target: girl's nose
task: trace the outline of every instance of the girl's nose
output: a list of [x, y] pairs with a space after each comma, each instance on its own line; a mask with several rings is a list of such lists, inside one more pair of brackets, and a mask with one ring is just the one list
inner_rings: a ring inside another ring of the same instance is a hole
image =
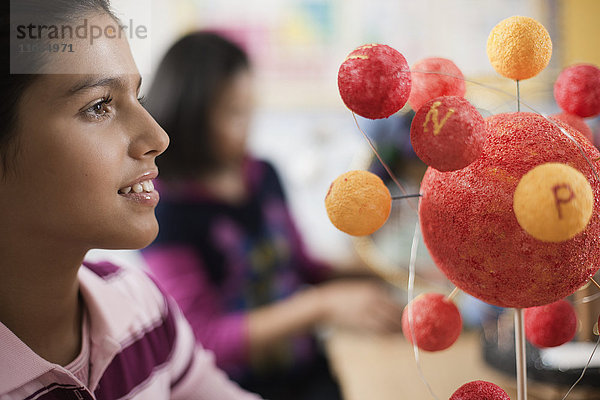
[[156, 157], [165, 151], [169, 144], [169, 138], [167, 134], [157, 122], [152, 117], [147, 111], [140, 106], [141, 110], [136, 116], [137, 122], [135, 125], [136, 133], [132, 141], [130, 150], [132, 157], [136, 158], [149, 157]]

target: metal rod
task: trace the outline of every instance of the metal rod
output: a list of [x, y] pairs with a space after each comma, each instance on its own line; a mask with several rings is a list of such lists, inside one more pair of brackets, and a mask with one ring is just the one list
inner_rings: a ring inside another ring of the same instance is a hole
[[517, 96], [517, 111], [520, 112], [520, 87], [519, 80], [516, 80]]
[[525, 336], [523, 318], [523, 309], [515, 309], [514, 320], [516, 365], [517, 379], [517, 400], [527, 400], [527, 379], [526, 356]]
[[455, 287], [451, 293], [447, 296], [447, 300], [452, 301], [456, 295], [460, 292], [460, 289], [457, 287]]
[[596, 287], [600, 289], [600, 284], [597, 283], [593, 278], [594, 277], [590, 277], [589, 280], [596, 285]]
[[563, 398], [562, 399], [562, 400], [566, 400], [566, 399], [571, 392], [584, 376], [588, 368], [597, 349], [600, 343], [600, 337], [599, 337], [587, 363], [582, 372], [580, 376], [577, 380], [570, 388]]
[[422, 197], [423, 195], [419, 193], [417, 194], [411, 194], [395, 196], [392, 197], [392, 200], [406, 199], [407, 198]]
[[[387, 172], [392, 180], [404, 195], [408, 194], [405, 188], [402, 186], [397, 178], [386, 163], [385, 163], [377, 150], [375, 146], [368, 136], [361, 128], [356, 117], [356, 115], [353, 111], [352, 114], [353, 118], [357, 127], [365, 139], [381, 164]], [[412, 202], [408, 202], [409, 206], [413, 209], [413, 211], [417, 212], [417, 208]]]

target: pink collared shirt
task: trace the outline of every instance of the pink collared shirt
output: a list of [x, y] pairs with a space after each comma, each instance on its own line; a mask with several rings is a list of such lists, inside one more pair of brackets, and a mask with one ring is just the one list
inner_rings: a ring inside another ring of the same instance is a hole
[[258, 400], [256, 396], [243, 391], [221, 371], [215, 367], [213, 354], [196, 345], [191, 329], [172, 300], [166, 298], [158, 287], [142, 271], [130, 268], [120, 268], [107, 262], [83, 266], [79, 272], [80, 289], [88, 313], [90, 326], [90, 363], [89, 384], [85, 385], [64, 367], [49, 362], [38, 356], [6, 327], [0, 323], [0, 400], [30, 399], [147, 399]]

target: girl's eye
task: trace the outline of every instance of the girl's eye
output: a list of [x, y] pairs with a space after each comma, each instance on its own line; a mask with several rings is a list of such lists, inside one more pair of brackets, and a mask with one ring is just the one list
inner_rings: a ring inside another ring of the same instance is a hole
[[84, 110], [84, 114], [88, 117], [97, 120], [99, 120], [107, 117], [110, 110], [109, 104], [111, 103], [112, 99], [111, 97], [103, 98], [88, 108]]

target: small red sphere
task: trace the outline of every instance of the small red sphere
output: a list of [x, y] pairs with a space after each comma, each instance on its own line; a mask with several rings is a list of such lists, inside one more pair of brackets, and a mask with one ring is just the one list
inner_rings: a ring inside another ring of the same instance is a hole
[[591, 128], [587, 124], [584, 119], [576, 115], [567, 113], [567, 112], [560, 113], [549, 116], [549, 118], [555, 121], [561, 121], [565, 123], [573, 128], [582, 134], [594, 145], [593, 134]]
[[412, 121], [410, 138], [413, 148], [418, 157], [428, 165], [440, 171], [451, 171], [461, 169], [475, 161], [481, 154], [486, 135], [484, 119], [474, 106], [461, 96], [445, 96], [430, 100], [423, 105], [416, 114]]
[[510, 398], [504, 390], [498, 386], [490, 382], [478, 380], [476, 381], [469, 382], [463, 385], [453, 393], [449, 400], [510, 400]]
[[343, 101], [348, 108], [360, 116], [371, 119], [386, 118], [398, 111], [405, 105], [411, 90], [411, 76], [409, 67], [403, 55], [396, 50], [386, 45], [376, 44], [370, 44], [359, 47], [349, 54], [340, 67], [338, 74], [338, 87]]
[[426, 102], [434, 98], [442, 96], [464, 96], [466, 91], [464, 76], [458, 67], [450, 60], [443, 58], [435, 58], [434, 57], [424, 59], [414, 64], [411, 68], [412, 86], [408, 102], [411, 107], [414, 111], [418, 111]]
[[574, 308], [570, 303], [564, 300], [559, 301], [546, 305], [537, 307], [529, 308], [524, 311], [525, 332], [526, 336], [530, 343], [540, 348], [559, 346], [573, 339], [576, 332], [577, 320]]
[[586, 118], [600, 114], [600, 69], [593, 65], [589, 64], [578, 64], [566, 68], [561, 72], [554, 85], [554, 96], [557, 103], [564, 111]]
[[[447, 299], [443, 295], [434, 293], [428, 293], [417, 297], [405, 307], [402, 317], [402, 326], [404, 335], [412, 344], [412, 336], [411, 332], [414, 332], [416, 339], [416, 343], [419, 348], [426, 351], [438, 351], [443, 350], [451, 346], [458, 338], [462, 329], [462, 319], [456, 305], [451, 301]], [[409, 320], [409, 308], [411, 315]], [[412, 331], [411, 326], [410, 322], [412, 322]]]

